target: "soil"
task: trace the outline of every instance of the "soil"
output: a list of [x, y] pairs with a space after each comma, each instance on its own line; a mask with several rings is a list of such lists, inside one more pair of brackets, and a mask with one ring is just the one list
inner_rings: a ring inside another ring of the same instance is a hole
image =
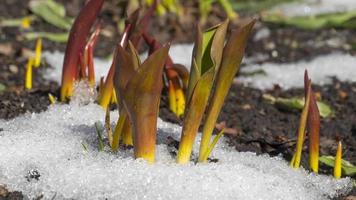
[[[300, 112], [282, 110], [263, 99], [263, 94], [267, 93], [277, 97], [286, 97], [303, 96], [303, 91], [299, 89], [281, 91], [278, 86], [269, 91], [262, 91], [244, 86], [236, 82], [232, 87], [221, 113], [217, 128], [226, 127], [229, 144], [239, 151], [251, 151], [260, 154], [267, 153], [274, 156], [280, 154], [289, 161], [295, 146], [296, 131], [299, 121]], [[44, 61], [39, 69], [34, 69], [33, 89], [28, 91], [23, 89], [24, 72], [26, 63], [26, 56], [34, 50], [34, 41], [26, 41], [23, 36], [23, 32], [36, 31], [65, 32], [39, 19], [31, 25], [30, 31], [14, 27], [0, 27], [0, 83], [6, 87], [6, 91], [0, 91], [0, 119], [10, 119], [27, 112], [40, 112], [46, 110], [50, 103], [47, 97], [49, 93], [58, 96], [59, 87], [57, 83], [46, 81], [43, 75], [43, 70], [48, 66]], [[274, 62], [281, 63], [309, 60], [319, 55], [337, 52], [355, 53], [356, 35], [356, 30], [336, 29], [306, 30], [290, 27], [286, 27], [258, 22], [253, 33], [246, 51], [247, 56], [261, 55], [254, 63]], [[323, 101], [331, 105], [335, 112], [335, 117], [322, 119], [321, 126], [321, 155], [335, 155], [337, 140], [342, 139], [344, 146], [344, 153], [343, 158], [356, 164], [356, 93], [356, 84], [334, 80], [333, 85], [323, 86], [313, 86], [314, 91], [320, 92]], [[180, 18], [170, 14], [163, 17], [154, 17], [149, 30], [160, 42], [185, 43], [193, 43], [196, 23], [198, 17], [197, 4], [192, 1], [185, 1], [186, 13]], [[100, 15], [103, 26], [103, 31], [101, 35], [95, 52], [96, 56], [110, 56], [120, 35], [117, 27], [120, 20], [125, 17], [123, 5], [114, 0], [107, 0]], [[0, 7], [1, 18], [17, 18], [31, 14], [27, 7], [29, 0], [6, 0]], [[167, 97], [164, 93], [161, 103], [160, 117], [170, 122], [181, 123], [180, 119], [170, 112], [167, 105]], [[67, 14], [73, 18], [86, 0], [58, 0], [66, 6]], [[219, 7], [214, 7], [212, 13], [209, 17], [205, 26], [215, 24], [225, 18]], [[44, 40], [43, 49], [49, 51], [65, 51], [65, 44]], [[0, 186], [0, 199], [23, 199], [21, 192], [11, 192], [7, 191], [5, 196], [1, 193], [5, 188]], [[242, 20], [232, 24], [231, 28], [236, 27], [246, 18], [257, 17], [240, 13]], [[303, 155], [302, 165], [307, 168], [307, 155]], [[330, 174], [330, 169], [322, 165], [321, 172]], [[354, 189], [351, 194], [356, 195], [356, 191]], [[307, 141], [304, 147], [307, 151]]]

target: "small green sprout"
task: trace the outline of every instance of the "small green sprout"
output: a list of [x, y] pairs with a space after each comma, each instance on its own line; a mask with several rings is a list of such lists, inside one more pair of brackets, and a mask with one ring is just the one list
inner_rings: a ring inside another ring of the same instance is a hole
[[98, 149], [99, 151], [103, 151], [105, 146], [104, 145], [102, 135], [102, 130], [100, 126], [101, 126], [100, 123], [101, 122], [95, 122], [95, 126], [98, 139]]

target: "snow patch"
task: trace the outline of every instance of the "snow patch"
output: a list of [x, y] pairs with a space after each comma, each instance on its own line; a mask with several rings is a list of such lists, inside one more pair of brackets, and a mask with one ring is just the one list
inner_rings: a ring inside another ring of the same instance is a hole
[[356, 1], [354, 0], [306, 0], [302, 1], [296, 1], [291, 3], [287, 3], [280, 5], [276, 6], [272, 8], [272, 12], [281, 12], [283, 15], [292, 17], [295, 16], [312, 16], [329, 13], [340, 13], [344, 12], [355, 11], [356, 9]]
[[[158, 120], [158, 129], [157, 156], [155, 164], [150, 165], [141, 160], [133, 160], [133, 150], [120, 151], [116, 153], [110, 153], [107, 148], [104, 152], [98, 152], [98, 143], [94, 123], [98, 121], [103, 123], [105, 113], [100, 106], [91, 103], [82, 107], [77, 104], [64, 105], [58, 104], [52, 106], [46, 111], [38, 114], [30, 113], [9, 121], [0, 120], [0, 126], [3, 130], [0, 134], [0, 183], [5, 184], [11, 189], [21, 191], [31, 199], [44, 195], [44, 199], [166, 199], [236, 199], [253, 200], [257, 199], [312, 200], [326, 199], [347, 192], [351, 187], [351, 182], [349, 178], [336, 180], [329, 176], [311, 174], [302, 169], [298, 170], [291, 169], [286, 161], [279, 157], [257, 156], [253, 153], [240, 153], [226, 145], [224, 141], [219, 142], [212, 156], [219, 159], [218, 163], [200, 164], [196, 165], [192, 162], [184, 166], [176, 164], [167, 149], [166, 140], [168, 136], [178, 139], [180, 135], [181, 127]], [[112, 112], [112, 122], [116, 120], [117, 112]], [[199, 146], [195, 146], [196, 153]]]
[[256, 88], [263, 89], [268, 89], [273, 88], [274, 85], [277, 84], [284, 89], [290, 89], [288, 88], [298, 87], [302, 88], [304, 83], [303, 78], [304, 70], [308, 68], [309, 77], [311, 77], [313, 84], [323, 85], [332, 83], [332, 77], [335, 77], [341, 81], [348, 81], [352, 82], [356, 81], [356, 57], [346, 54], [333, 53], [335, 54], [332, 54], [320, 56], [308, 62], [304, 61], [293, 63], [282, 64], [266, 63], [259, 65], [252, 65], [242, 68], [241, 72], [246, 73], [252, 73], [258, 71], [263, 71], [264, 73], [257, 74], [250, 76], [240, 76], [238, 79], [242, 82]]

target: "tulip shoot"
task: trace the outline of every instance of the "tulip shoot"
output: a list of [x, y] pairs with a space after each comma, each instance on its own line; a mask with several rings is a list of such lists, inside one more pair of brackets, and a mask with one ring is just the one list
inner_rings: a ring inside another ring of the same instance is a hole
[[61, 87], [60, 96], [61, 101], [65, 101], [72, 96], [73, 88], [74, 81], [77, 79], [78, 73], [79, 56], [83, 51], [85, 47], [86, 38], [90, 31], [91, 27], [100, 11], [103, 4], [105, 0], [89, 0], [80, 12], [78, 16], [75, 20], [70, 32], [69, 39], [67, 44], [63, 66], [62, 77], [62, 83]]
[[[309, 141], [309, 166], [312, 172], [318, 173], [319, 161], [319, 143], [320, 121], [320, 116], [318, 107], [315, 94], [311, 87], [310, 96], [310, 101], [308, 114], [307, 121], [307, 129]], [[307, 95], [307, 89], [308, 81], [310, 81], [307, 71], [305, 71], [304, 81], [305, 83], [305, 99]]]
[[37, 68], [40, 66], [41, 62], [42, 45], [42, 39], [40, 38], [38, 38], [36, 42], [35, 51], [34, 67]]
[[52, 105], [56, 103], [56, 98], [50, 93], [48, 93], [48, 98], [50, 102], [51, 106]]
[[33, 68], [34, 60], [33, 58], [29, 58], [26, 66], [25, 77], [25, 89], [29, 90], [32, 89], [33, 72]]
[[292, 168], [299, 168], [301, 159], [303, 146], [305, 135], [306, 123], [307, 125], [308, 112], [310, 103], [311, 89], [311, 85], [310, 81], [308, 81], [307, 88], [307, 95], [305, 105], [302, 112], [300, 119], [300, 122], [298, 130], [298, 135], [296, 149], [290, 164]]
[[118, 98], [123, 106], [120, 111], [120, 113], [126, 111], [132, 125], [133, 142], [135, 158], [142, 158], [150, 163], [154, 162], [155, 156], [156, 135], [157, 127], [157, 121], [161, 90], [162, 88], [162, 76], [164, 64], [167, 58], [169, 46], [163, 47], [152, 54], [141, 65], [136, 52], [131, 42], [129, 45], [129, 53], [119, 46], [117, 50], [116, 66], [114, 82]]
[[187, 106], [186, 108], [178, 154], [177, 158], [177, 162], [183, 164], [189, 162], [192, 149], [198, 129], [208, 102], [215, 75], [220, 66], [226, 32], [228, 24], [228, 20], [219, 25], [209, 29], [203, 33], [202, 33], [198, 27], [198, 33], [193, 52], [192, 64], [187, 94]]
[[220, 68], [216, 76], [215, 84], [215, 88], [212, 95], [207, 112], [207, 117], [204, 124], [199, 154], [199, 162], [205, 162], [207, 158], [205, 155], [208, 149], [212, 134], [218, 117], [233, 80], [240, 67], [240, 64], [242, 60], [247, 42], [249, 36], [254, 25], [255, 21], [253, 21], [248, 24], [244, 26], [230, 36], [227, 42], [223, 52], [222, 61]]
[[342, 174], [342, 145], [341, 141], [339, 141], [336, 153], [334, 167], [333, 173], [335, 178], [338, 179], [340, 179]]

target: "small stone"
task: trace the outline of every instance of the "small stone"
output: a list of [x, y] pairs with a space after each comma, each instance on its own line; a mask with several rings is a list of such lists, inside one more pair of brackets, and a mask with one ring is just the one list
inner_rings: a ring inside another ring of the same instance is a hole
[[17, 66], [15, 65], [10, 65], [9, 67], [9, 71], [14, 74], [17, 74], [18, 72], [19, 71]]
[[242, 104], [242, 109], [245, 110], [250, 110], [252, 108], [250, 104], [244, 104], [243, 106]]
[[273, 58], [278, 57], [278, 51], [274, 50], [272, 52], [272, 57], [275, 57]]

